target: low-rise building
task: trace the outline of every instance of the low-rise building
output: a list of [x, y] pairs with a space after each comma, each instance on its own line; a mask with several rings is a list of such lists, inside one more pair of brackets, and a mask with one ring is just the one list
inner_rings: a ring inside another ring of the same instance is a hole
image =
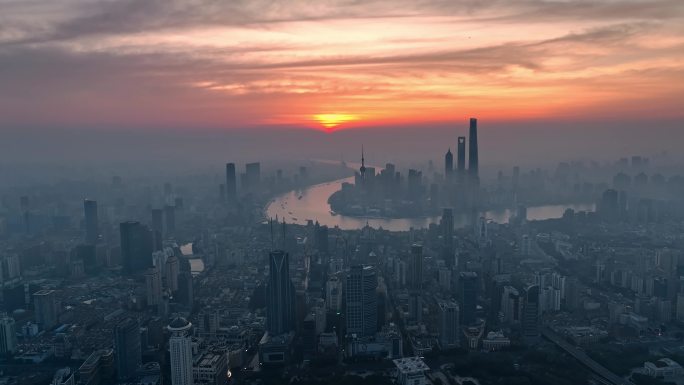
[[195, 385], [224, 385], [228, 380], [227, 374], [228, 370], [228, 361], [226, 352], [215, 350], [217, 351], [211, 351], [198, 355], [193, 361], [193, 380]]
[[673, 380], [682, 379], [684, 376], [684, 368], [676, 362], [668, 358], [663, 358], [653, 362], [644, 362], [644, 373], [654, 378], [658, 378], [670, 382]]
[[510, 346], [511, 342], [509, 338], [504, 335], [503, 331], [492, 331], [488, 333], [486, 338], [482, 340], [482, 346], [485, 351], [496, 351], [506, 347]]
[[260, 362], [265, 365], [281, 365], [286, 364], [289, 362], [292, 352], [292, 348], [294, 337], [294, 332], [291, 332], [275, 336], [271, 336], [269, 333], [265, 333], [259, 344], [259, 354]]
[[431, 384], [426, 375], [426, 373], [430, 370], [420, 357], [409, 357], [407, 358], [395, 359], [393, 362], [397, 370], [397, 376], [396, 376], [398, 384], [403, 385], [426, 385]]

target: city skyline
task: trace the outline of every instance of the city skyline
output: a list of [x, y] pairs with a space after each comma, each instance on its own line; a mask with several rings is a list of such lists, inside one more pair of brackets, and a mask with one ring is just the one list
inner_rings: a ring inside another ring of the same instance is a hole
[[684, 385], [684, 115], [684, 0], [278, 0], [0, 0], [0, 385], [502, 385]]

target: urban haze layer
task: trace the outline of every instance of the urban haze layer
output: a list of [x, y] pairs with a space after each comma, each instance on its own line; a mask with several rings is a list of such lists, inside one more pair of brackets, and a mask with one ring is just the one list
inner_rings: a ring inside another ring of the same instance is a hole
[[0, 384], [104, 385], [349, 384], [451, 385], [494, 384], [684, 384], [684, 254], [684, 179], [676, 165], [638, 155], [602, 162], [570, 162], [527, 170], [514, 166], [481, 177], [477, 119], [453, 130], [456, 163], [448, 144], [442, 165], [429, 161], [405, 173], [389, 163], [381, 171], [365, 163], [370, 148], [359, 149], [359, 163], [320, 160], [285, 163], [227, 163], [212, 171], [174, 177], [166, 183], [118, 176], [60, 180], [3, 188], [0, 203], [0, 299]]

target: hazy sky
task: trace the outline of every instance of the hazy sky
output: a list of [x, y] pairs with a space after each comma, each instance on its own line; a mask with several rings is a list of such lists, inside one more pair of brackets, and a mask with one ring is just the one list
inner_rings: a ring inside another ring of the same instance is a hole
[[354, 1], [170, 0], [0, 0], [0, 128], [157, 129], [225, 129], [291, 126], [317, 128], [346, 120], [336, 128], [400, 124], [417, 126], [446, 122], [462, 122], [471, 115], [490, 122], [566, 122], [580, 120], [604, 121], [616, 126], [639, 119], [682, 122], [684, 93], [684, 0], [589, 1], [491, 0]]

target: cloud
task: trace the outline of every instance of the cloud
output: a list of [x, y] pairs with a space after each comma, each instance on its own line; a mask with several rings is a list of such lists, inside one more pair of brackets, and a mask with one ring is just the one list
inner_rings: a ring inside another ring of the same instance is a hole
[[[59, 2], [35, 1], [0, 1], [5, 10], [5, 16], [1, 18], [0, 41], [23, 44], [49, 41], [74, 39], [94, 35], [126, 34], [154, 30], [178, 29], [209, 25], [238, 27], [269, 28], [279, 23], [349, 19], [383, 19], [403, 17], [448, 16], [462, 18], [471, 22], [507, 22], [546, 23], [551, 21], [600, 20], [609, 21], [632, 20], [657, 20], [680, 19], [684, 16], [684, 3], [678, 0], [592, 1], [583, 0], [563, 1], [524, 0], [512, 2], [499, 0], [467, 1], [433, 0], [423, 1], [401, 0], [390, 2], [375, 0], [358, 1], [342, 0], [323, 0], [315, 2], [295, 0], [273, 2], [265, 0], [127, 0], [94, 2], [81, 0], [64, 0]], [[43, 17], [48, 12], [62, 16], [58, 17]]]
[[6, 124], [64, 122], [75, 125], [241, 125], [264, 122], [302, 123], [301, 117], [323, 112], [350, 112], [376, 119], [420, 119], [421, 109], [430, 118], [444, 118], [452, 109], [471, 110], [490, 115], [553, 116], [590, 111], [594, 114], [611, 113], [635, 102], [635, 93], [620, 90], [630, 86], [646, 106], [668, 106], [658, 112], [679, 117], [682, 113], [667, 100], [684, 96], [681, 83], [684, 37], [682, 1], [655, 0], [651, 1], [434, 1], [271, 1], [251, 0], [219, 1], [141, 0], [99, 1], [65, 0], [58, 2], [0, 0], [0, 108]]

